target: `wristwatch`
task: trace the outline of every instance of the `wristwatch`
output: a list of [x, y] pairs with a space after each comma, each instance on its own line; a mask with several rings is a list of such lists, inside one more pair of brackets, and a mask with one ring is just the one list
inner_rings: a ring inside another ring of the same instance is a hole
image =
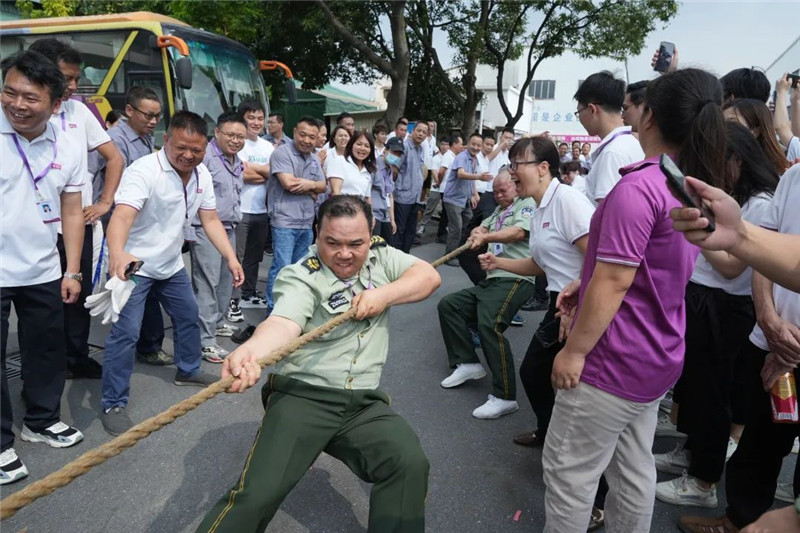
[[70, 279], [75, 280], [79, 282], [81, 282], [83, 279], [82, 273], [72, 273], [66, 272], [62, 275], [64, 279]]

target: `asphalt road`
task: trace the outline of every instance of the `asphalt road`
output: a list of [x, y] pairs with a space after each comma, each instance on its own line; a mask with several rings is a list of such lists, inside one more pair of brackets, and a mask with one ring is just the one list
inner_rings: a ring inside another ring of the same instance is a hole
[[[516, 413], [491, 422], [472, 418], [471, 411], [484, 402], [490, 390], [489, 377], [447, 391], [438, 384], [449, 372], [436, 314], [436, 303], [444, 295], [467, 286], [470, 282], [460, 269], [442, 266], [443, 286], [427, 301], [392, 309], [390, 352], [381, 385], [391, 396], [393, 408], [407, 419], [418, 434], [432, 466], [427, 507], [427, 531], [449, 533], [541, 531], [544, 521], [541, 451], [518, 447], [511, 442], [512, 435], [535, 427], [535, 419], [519, 385], [521, 409]], [[258, 388], [243, 395], [221, 395], [63, 488], [24, 509], [0, 526], [4, 531], [15, 532], [27, 527], [29, 533], [96, 532], [140, 532], [157, 533], [194, 531], [207, 509], [237, 480], [263, 414]], [[323, 454], [287, 498], [267, 531], [275, 533], [316, 532], [358, 532], [367, 530], [369, 487], [333, 458]], [[15, 447], [31, 473], [28, 479], [3, 488], [3, 497], [56, 470], [88, 450], [109, 440], [99, 421], [100, 381], [68, 380], [62, 404], [62, 419], [84, 431], [85, 441], [69, 449], [56, 449], [17, 440]], [[136, 423], [160, 412], [198, 390], [172, 385], [174, 367], [153, 367], [136, 363], [128, 412]], [[518, 366], [542, 313], [524, 313], [525, 326], [507, 331]], [[677, 531], [676, 520], [686, 509], [656, 502], [652, 532]], [[412, 253], [430, 261], [440, 257], [444, 245], [429, 243], [415, 248]], [[20, 380], [12, 378], [10, 386], [18, 431], [21, 423]], [[99, 348], [93, 356], [100, 361], [107, 328], [97, 323], [90, 341]], [[687, 510], [707, 515], [721, 514], [725, 507], [724, 487], [718, 491], [720, 505], [717, 510]], [[656, 439], [655, 452], [664, 452], [674, 447], [675, 439]], [[781, 481], [791, 481], [794, 455], [785, 462]], [[9, 354], [17, 350], [15, 321], [12, 315]], [[247, 320], [255, 323], [262, 315], [262, 310], [244, 310]], [[204, 370], [217, 373], [219, 366], [203, 362]], [[268, 258], [261, 266], [261, 277], [266, 278]], [[225, 338], [220, 344], [231, 349], [236, 346]]]

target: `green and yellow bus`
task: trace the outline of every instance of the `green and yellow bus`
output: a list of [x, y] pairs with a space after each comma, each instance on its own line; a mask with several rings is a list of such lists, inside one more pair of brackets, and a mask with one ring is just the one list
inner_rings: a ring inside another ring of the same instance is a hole
[[238, 42], [210, 32], [193, 28], [177, 19], [147, 12], [136, 12], [110, 15], [19, 20], [0, 23], [0, 56], [4, 57], [28, 48], [35, 40], [45, 37], [54, 37], [69, 43], [81, 53], [83, 59], [82, 76], [75, 96], [81, 97], [101, 122], [109, 110], [124, 108], [126, 92], [134, 85], [147, 85], [162, 96], [165, 118], [156, 131], [156, 139], [160, 139], [171, 115], [180, 110], [190, 110], [203, 116], [211, 125], [222, 112], [234, 108], [245, 98], [257, 98], [268, 111], [268, 99], [261, 71], [281, 68], [291, 79], [291, 71], [284, 65], [275, 61], [258, 61], [248, 49]]

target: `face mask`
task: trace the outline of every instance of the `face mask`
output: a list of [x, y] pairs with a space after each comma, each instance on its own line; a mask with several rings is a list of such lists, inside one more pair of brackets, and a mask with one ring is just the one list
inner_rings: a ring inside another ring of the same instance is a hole
[[386, 157], [386, 161], [389, 165], [394, 166], [399, 166], [401, 162], [401, 158], [393, 154], [387, 154]]

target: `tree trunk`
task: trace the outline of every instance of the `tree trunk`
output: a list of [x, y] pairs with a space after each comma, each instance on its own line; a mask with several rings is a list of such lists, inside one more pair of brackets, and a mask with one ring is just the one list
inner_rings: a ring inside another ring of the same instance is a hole
[[395, 123], [404, 113], [407, 99], [408, 81], [411, 61], [405, 19], [405, 1], [392, 3], [389, 17], [393, 43], [394, 55], [391, 62], [395, 75], [390, 75], [392, 82], [392, 87], [387, 97], [387, 109], [384, 115], [390, 129], [394, 127]]
[[483, 0], [481, 3], [481, 12], [480, 19], [472, 40], [462, 81], [465, 96], [463, 110], [462, 125], [461, 132], [465, 143], [468, 137], [475, 129], [475, 114], [479, 103], [483, 96], [482, 92], [477, 90], [475, 86], [476, 80], [475, 74], [482, 44], [487, 27], [490, 11], [489, 1]]

